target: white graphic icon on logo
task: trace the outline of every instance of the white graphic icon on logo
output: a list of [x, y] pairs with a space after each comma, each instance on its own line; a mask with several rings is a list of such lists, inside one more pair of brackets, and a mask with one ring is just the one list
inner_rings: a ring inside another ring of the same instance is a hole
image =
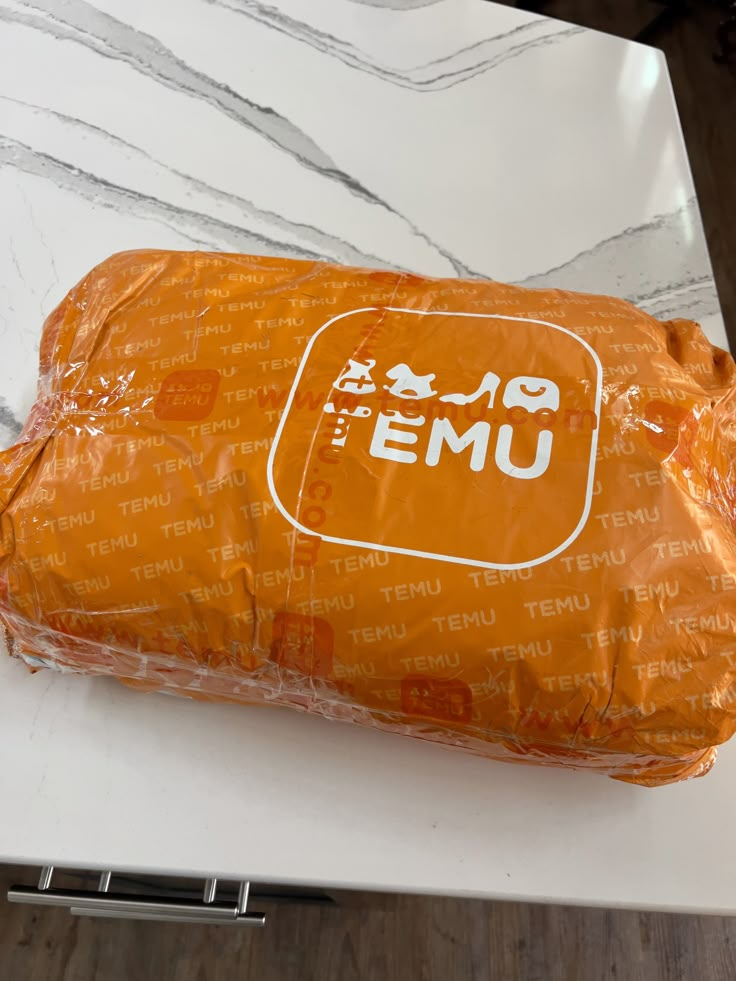
[[438, 393], [432, 389], [431, 383], [437, 376], [433, 373], [425, 375], [416, 375], [408, 364], [400, 363], [386, 371], [386, 376], [394, 381], [393, 385], [384, 387], [390, 394], [403, 399], [423, 399], [430, 398]]
[[[377, 390], [370, 374], [376, 364], [375, 359], [368, 359], [362, 362], [349, 358], [347, 367], [343, 370], [333, 384], [333, 388], [341, 392], [353, 395], [360, 395], [371, 394]], [[348, 407], [337, 409], [331, 400], [324, 407], [325, 412], [333, 414], [338, 413], [349, 416], [364, 418], [371, 415], [371, 411], [368, 407], [356, 405], [352, 410]], [[344, 445], [345, 440], [343, 436], [339, 442], [334, 445]]]
[[496, 393], [500, 382], [499, 376], [490, 371], [485, 374], [479, 387], [471, 395], [464, 395], [459, 393], [453, 394], [447, 394], [440, 397], [440, 401], [460, 405], [465, 405], [473, 403], [484, 394], [488, 394], [489, 398], [489, 407], [493, 407]]

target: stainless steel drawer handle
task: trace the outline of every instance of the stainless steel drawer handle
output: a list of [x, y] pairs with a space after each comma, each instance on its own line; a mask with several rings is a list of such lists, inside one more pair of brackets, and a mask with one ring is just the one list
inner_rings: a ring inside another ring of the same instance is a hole
[[97, 917], [245, 926], [264, 926], [265, 914], [247, 911], [249, 885], [246, 881], [240, 884], [238, 898], [235, 902], [216, 901], [217, 879], [206, 879], [202, 902], [174, 897], [159, 899], [109, 891], [112, 874], [107, 871], [100, 876], [98, 891], [70, 889], [55, 889], [50, 886], [54, 867], [48, 866], [42, 870], [38, 887], [14, 886], [8, 890], [8, 902], [69, 908], [71, 915]]

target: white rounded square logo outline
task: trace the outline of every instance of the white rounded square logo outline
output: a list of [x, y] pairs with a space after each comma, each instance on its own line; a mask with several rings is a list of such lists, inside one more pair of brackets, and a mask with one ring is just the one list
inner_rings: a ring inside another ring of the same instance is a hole
[[[559, 325], [536, 319], [495, 314], [423, 310], [389, 307], [366, 307], [353, 309], [332, 317], [313, 334], [306, 347], [299, 365], [272, 443], [267, 463], [267, 479], [269, 490], [275, 505], [284, 518], [296, 529], [306, 535], [334, 543], [470, 566], [508, 571], [537, 566], [557, 556], [576, 540], [587, 522], [591, 507], [600, 420], [600, 410], [602, 395], [602, 365], [596, 352], [588, 343], [573, 332]], [[533, 560], [519, 563], [501, 563], [487, 562], [433, 552], [404, 548], [354, 539], [347, 539], [321, 534], [303, 525], [288, 512], [276, 492], [273, 474], [274, 461], [286, 421], [305, 367], [316, 339], [334, 323], [346, 317], [356, 314], [381, 311], [410, 314], [421, 316], [427, 315], [484, 319], [495, 319], [542, 325], [559, 331], [573, 338], [592, 356], [597, 372], [595, 409], [596, 426], [592, 433], [585, 502], [579, 522], [568, 538], [555, 549]]]

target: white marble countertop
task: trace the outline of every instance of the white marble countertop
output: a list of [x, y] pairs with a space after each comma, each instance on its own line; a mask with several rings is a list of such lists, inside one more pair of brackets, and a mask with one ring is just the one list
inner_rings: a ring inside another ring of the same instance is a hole
[[[33, 400], [41, 321], [76, 280], [109, 252], [138, 247], [197, 248], [308, 256], [452, 276], [471, 275], [622, 295], [661, 317], [681, 315], [700, 320], [716, 344], [726, 339], [666, 66], [659, 51], [479, 0], [118, 0], [0, 0], [0, 445], [12, 442]], [[233, 708], [135, 694], [107, 681], [26, 673], [22, 665], [0, 657], [0, 736], [6, 749], [0, 773], [0, 860], [194, 873], [370, 888], [646, 907], [736, 911], [731, 823], [736, 752], [726, 747], [713, 774], [702, 780], [652, 792], [585, 775], [498, 765], [403, 739], [275, 710]]]

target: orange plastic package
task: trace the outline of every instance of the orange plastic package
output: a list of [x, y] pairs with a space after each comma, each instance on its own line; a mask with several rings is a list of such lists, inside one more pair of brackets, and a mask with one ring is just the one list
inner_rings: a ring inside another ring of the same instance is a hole
[[661, 323], [619, 299], [250, 256], [142, 251], [110, 257], [76, 286], [44, 325], [39, 397], [18, 444], [0, 455], [0, 613], [14, 652], [30, 664], [114, 675], [133, 685], [207, 698], [280, 704], [436, 741], [495, 758], [587, 768], [650, 786], [704, 773], [736, 727], [736, 369], [729, 355], [710, 346], [695, 323]]

